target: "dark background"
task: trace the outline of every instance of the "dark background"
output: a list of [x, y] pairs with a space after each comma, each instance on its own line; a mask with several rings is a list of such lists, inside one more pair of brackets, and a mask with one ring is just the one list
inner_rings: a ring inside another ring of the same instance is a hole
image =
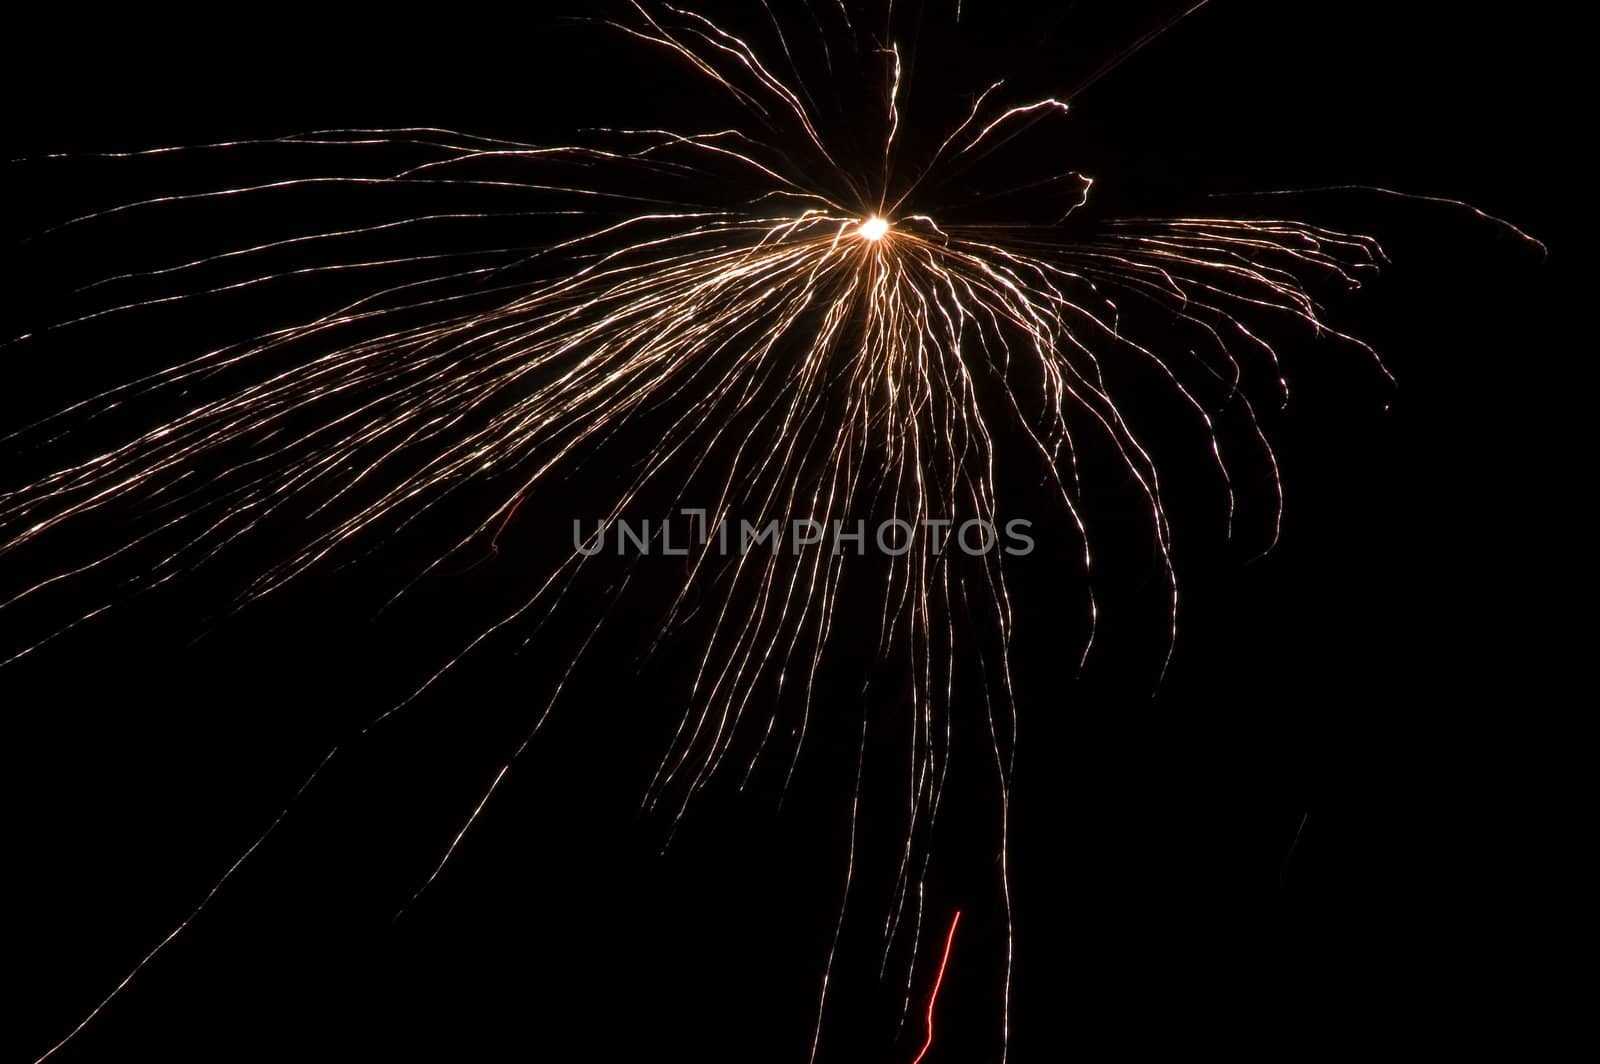
[[[1356, 350], [1304, 339], [1284, 345], [1292, 402], [1263, 405], [1288, 488], [1283, 542], [1261, 561], [1264, 493], [1246, 493], [1239, 536], [1227, 543], [1203, 463], [1175, 471], [1182, 606], [1176, 656], [1154, 696], [1166, 621], [1138, 515], [1095, 514], [1111, 567], [1098, 646], [1080, 674], [1081, 602], [1033, 572], [1021, 576], [1017, 665], [1021, 728], [1010, 845], [1016, 935], [1011, 1059], [1115, 1058], [1186, 1049], [1268, 1058], [1383, 1045], [1420, 1052], [1530, 1036], [1515, 979], [1529, 932], [1512, 897], [1522, 828], [1510, 815], [1525, 721], [1541, 704], [1528, 530], [1545, 510], [1543, 400], [1565, 223], [1552, 197], [1552, 18], [1532, 4], [1480, 23], [1448, 4], [1214, 2], [1085, 92], [1046, 149], [1093, 175], [1111, 205], [1195, 210], [1200, 194], [1358, 182], [1464, 199], [1545, 239], [1550, 259], [1465, 212], [1350, 193], [1251, 206], [1376, 232], [1396, 261], [1359, 299], [1334, 298], [1336, 324], [1374, 343], [1400, 382], [1393, 388]], [[842, 671], [787, 802], [772, 771], [741, 795], [731, 781], [694, 806], [665, 855], [666, 818], [637, 811], [684, 679], [669, 659], [636, 670], [636, 649], [621, 636], [516, 770], [436, 887], [395, 920], [537, 708], [553, 659], [509, 645], [480, 655], [404, 724], [346, 749], [212, 905], [59, 1059], [355, 1058], [796, 1060], [805, 1057], [841, 883], [860, 704]], [[402, 695], [539, 565], [513, 555], [377, 617], [396, 572], [381, 565], [315, 575], [244, 615], [214, 621], [222, 571], [120, 609], [0, 673], [9, 785], [6, 1058], [31, 1060], [58, 1038], [200, 899], [333, 745]], [[541, 140], [623, 113], [696, 127], [707, 104], [647, 51], [544, 13], [461, 6], [424, 14], [292, 7], [196, 15], [46, 13], [4, 74], [9, 120], [6, 219], [15, 266], [7, 336], [82, 312], [61, 291], [147, 254], [177, 258], [219, 223], [184, 214], [105, 237], [36, 238], [52, 222], [164, 188], [174, 170], [39, 156], [264, 136], [317, 127], [431, 125]], [[928, 936], [963, 911], [931, 1061], [996, 1060], [1002, 941], [992, 769], [975, 730], [930, 886]], [[958, 35], [930, 3], [915, 78], [919, 89], [955, 100], [1012, 70], [1020, 92], [1063, 92], [1164, 18], [1160, 6], [1078, 3], [1043, 13], [974, 3]], [[8, 426], [305, 305], [316, 291], [9, 347], [1, 403]], [[931, 973], [923, 953], [906, 1030], [894, 1039], [894, 1008], [842, 977], [824, 1031], [824, 1060], [911, 1060]], [[245, 221], [310, 229], [344, 217], [333, 201]], [[196, 188], [234, 176], [203, 163], [179, 173]], [[840, 968], [876, 974], [871, 950], [841, 956]], [[881, 920], [876, 900], [853, 900], [850, 921]], [[0, 616], [7, 651], [33, 637]], [[839, 638], [858, 645], [875, 633], [854, 620]]]

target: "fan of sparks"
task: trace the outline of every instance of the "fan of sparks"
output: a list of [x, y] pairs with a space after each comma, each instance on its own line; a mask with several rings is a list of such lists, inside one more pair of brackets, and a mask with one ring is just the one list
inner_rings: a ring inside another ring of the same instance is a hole
[[[640, 4], [614, 28], [666, 53], [723, 93], [746, 120], [724, 129], [596, 129], [582, 146], [547, 147], [431, 129], [321, 132], [270, 142], [288, 151], [400, 148], [415, 157], [399, 169], [369, 176], [311, 177], [126, 204], [71, 223], [192, 200], [262, 196], [309, 183], [420, 187], [472, 195], [531, 196], [538, 210], [582, 227], [545, 246], [407, 258], [426, 275], [374, 291], [319, 318], [222, 348], [83, 402], [25, 433], [55, 433], [112, 410], [184, 395], [175, 417], [0, 495], [0, 548], [14, 577], [37, 542], [134, 507], [127, 533], [66, 571], [12, 585], [0, 609], [12, 610], [96, 573], [117, 572], [138, 588], [164, 584], [225, 551], [245, 550], [268, 519], [303, 518], [300, 547], [260, 568], [247, 602], [453, 504], [467, 484], [505, 483], [499, 504], [471, 514], [438, 562], [494, 544], [521, 507], [597, 452], [635, 447], [632, 481], [614, 495], [610, 521], [667, 479], [716, 526], [748, 515], [831, 528], [886, 511], [908, 523], [906, 550], [871, 558], [823, 541], [807, 551], [720, 553], [707, 535], [690, 550], [685, 588], [662, 630], [671, 630], [697, 582], [720, 582], [683, 719], [647, 795], [676, 815], [733, 759], [746, 777], [787, 732], [787, 772], [794, 772], [847, 566], [879, 567], [882, 653], [900, 662], [912, 703], [905, 841], [883, 931], [884, 958], [900, 942], [908, 1009], [927, 972], [918, 962], [931, 828], [949, 761], [954, 672], [964, 653], [954, 614], [976, 604], [999, 656], [986, 665], [996, 696], [978, 709], [1001, 798], [1000, 852], [1016, 722], [1005, 650], [1012, 627], [1003, 551], [972, 558], [944, 548], [937, 521], [1003, 523], [995, 469], [1003, 462], [1036, 461], [1077, 540], [1054, 545], [1091, 564], [1077, 454], [1089, 434], [1115, 455], [1148, 512], [1176, 623], [1177, 587], [1157, 465], [1135, 431], [1107, 366], [1133, 362], [1159, 375], [1186, 408], [1233, 507], [1215, 417], [1241, 418], [1259, 456], [1271, 457], [1241, 385], [1252, 362], [1276, 377], [1276, 353], [1251, 323], [1274, 317], [1359, 344], [1326, 326], [1308, 288], [1326, 281], [1351, 286], [1382, 257], [1373, 239], [1288, 219], [1204, 217], [1077, 222], [1093, 181], [1072, 172], [1049, 179], [1058, 200], [1052, 219], [1020, 226], [941, 217], [939, 191], [947, 174], [975, 171], [1012, 139], [1066, 119], [1071, 99], [1006, 102], [1004, 84], [989, 85], [948, 116], [902, 114], [902, 54], [892, 38], [855, 49], [853, 59], [882, 67], [882, 93], [856, 102], [883, 119], [872, 158], [842, 157], [776, 19], [764, 30], [783, 62], [695, 12]], [[104, 283], [172, 283], [260, 256], [343, 246], [352, 239], [471, 213], [397, 218], [250, 247]], [[592, 555], [576, 548], [473, 644], [444, 653], [425, 689], [495, 632], [550, 616]], [[1127, 304], [1179, 321], [1201, 341], [1171, 352], [1123, 325]], [[493, 777], [432, 875], [437, 876], [522, 750]], [[89, 318], [185, 303], [188, 292], [114, 303]], [[943, 130], [915, 154], [902, 146], [911, 120]], [[822, 40], [860, 37], [842, 6], [812, 16], [841, 23]], [[386, 265], [373, 261], [292, 269], [299, 275]], [[853, 808], [847, 900], [857, 860]], [[1003, 860], [997, 897], [1010, 920]], [[787, 705], [798, 726], [773, 727]], [[1020, 439], [1026, 456], [996, 443]]]

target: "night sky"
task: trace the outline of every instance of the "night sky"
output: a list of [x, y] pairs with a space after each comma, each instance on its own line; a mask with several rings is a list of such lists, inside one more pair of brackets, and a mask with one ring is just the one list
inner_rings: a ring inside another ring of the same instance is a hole
[[[1113, 214], [1281, 214], [1378, 235], [1394, 263], [1358, 294], [1326, 291], [1329, 320], [1377, 348], [1398, 385], [1358, 350], [1290, 329], [1277, 336], [1292, 398], [1258, 404], [1286, 484], [1282, 539], [1271, 553], [1271, 490], [1258, 462], [1243, 457], [1234, 538], [1202, 444], [1158, 401], [1143, 414], [1169, 488], [1182, 602], [1166, 675], [1165, 586], [1144, 515], [1113, 476], [1088, 512], [1102, 616], [1086, 667], [1081, 575], [1031, 469], [1008, 481], [1013, 512], [1039, 520], [1047, 547], [1014, 569], [1019, 740], [1008, 849], [1015, 925], [1011, 1060], [1124, 1059], [1191, 1051], [1270, 1060], [1385, 1048], [1436, 1053], [1520, 1037], [1505, 972], [1518, 969], [1519, 932], [1506, 910], [1507, 812], [1541, 623], [1526, 588], [1550, 494], [1540, 459], [1551, 362], [1573, 357], [1551, 323], [1567, 225], [1552, 197], [1552, 17], [1532, 3], [1483, 19], [1456, 5], [1216, 0], [1100, 79], [1008, 166], [1071, 166], [1095, 177], [1093, 209]], [[640, 799], [680, 713], [697, 646], [694, 629], [641, 658], [677, 572], [652, 569], [438, 882], [396, 919], [547, 697], [598, 599], [524, 649], [516, 638], [487, 647], [401, 718], [345, 749], [198, 920], [56, 1059], [64, 1061], [292, 1059], [804, 1061], [841, 892], [861, 719], [887, 718], [867, 762], [893, 765], [903, 704], [872, 671], [878, 619], [870, 608], [844, 611], [792, 788], [777, 758], [741, 792], [735, 770], [694, 803], [666, 850], [671, 812], [641, 813]], [[496, 555], [449, 567], [391, 610], [379, 610], [447, 535], [428, 523], [352, 565], [321, 568], [266, 601], [229, 615], [228, 596], [293, 540], [287, 528], [153, 595], [137, 596], [0, 672], [8, 789], [5, 1059], [33, 1060], [65, 1033], [201, 899], [330, 749], [405, 695], [547, 568], [570, 514], [592, 516], [609, 485], [604, 469], [574, 481]], [[38, 157], [270, 136], [314, 128], [433, 126], [547, 142], [602, 123], [709, 129], [727, 110], [662, 55], [538, 6], [350, 10], [298, 5], [191, 15], [46, 10], [7, 61], [7, 157], [4, 233], [13, 275], [0, 315], [8, 337], [85, 313], [81, 283], [264, 235], [339, 227], [353, 201], [328, 194], [204, 213], [178, 210], [40, 236], [53, 223], [120, 202], [277, 174], [266, 154], [136, 162]], [[993, 757], [976, 715], [964, 720], [929, 884], [926, 936], [906, 1027], [896, 1033], [904, 974], [879, 982], [870, 931], [886, 908], [870, 891], [853, 900], [846, 926], [870, 929], [838, 960], [819, 1060], [909, 1062], [920, 1046], [935, 943], [962, 910], [927, 1064], [997, 1060], [1004, 942]], [[1006, 75], [1020, 98], [1067, 92], [1182, 5], [968, 1], [959, 30], [942, 3], [901, 21], [916, 30], [909, 123], [958, 120], [970, 95]], [[227, 340], [310, 317], [366, 283], [343, 277], [64, 330], [6, 349], [0, 431]], [[1269, 199], [1211, 195], [1348, 183], [1463, 199], [1544, 239], [1550, 257], [1465, 210], [1356, 192]], [[904, 781], [868, 774], [857, 854], [892, 854]], [[116, 592], [104, 584], [49, 610], [0, 616], [1, 658]], [[28, 564], [34, 581], [116, 534], [115, 511], [78, 526]], [[6, 443], [0, 490], [14, 490], [49, 464]], [[697, 6], [759, 36], [758, 4]], [[69, 448], [111, 442], [134, 418], [69, 432]], [[873, 97], [852, 120], [874, 130]]]

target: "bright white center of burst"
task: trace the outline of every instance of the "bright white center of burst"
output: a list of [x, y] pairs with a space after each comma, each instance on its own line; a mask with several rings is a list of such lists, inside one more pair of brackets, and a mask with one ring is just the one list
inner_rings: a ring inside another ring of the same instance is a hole
[[858, 234], [866, 240], [877, 241], [884, 237], [890, 227], [888, 221], [880, 217], [872, 216], [861, 223], [858, 229]]

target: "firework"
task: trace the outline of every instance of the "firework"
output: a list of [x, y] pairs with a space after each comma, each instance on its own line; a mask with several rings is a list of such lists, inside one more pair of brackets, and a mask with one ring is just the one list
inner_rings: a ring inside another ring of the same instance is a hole
[[[545, 245], [321, 265], [248, 277], [229, 290], [299, 274], [403, 265], [425, 271], [315, 319], [225, 347], [82, 402], [29, 432], [49, 431], [133, 404], [186, 396], [177, 415], [0, 496], [0, 555], [19, 556], [47, 537], [136, 503], [142, 516], [82, 564], [13, 589], [0, 608], [10, 610], [103, 572], [151, 589], [252, 543], [270, 521], [303, 520], [304, 539], [242, 591], [244, 605], [454, 503], [487, 479], [506, 488], [431, 565], [495, 546], [522, 506], [594, 456], [652, 439], [595, 525], [597, 538], [663, 490], [678, 504], [703, 500], [691, 525], [658, 524], [640, 545], [689, 528], [686, 579], [661, 628], [680, 628], [698, 587], [719, 586], [686, 709], [644, 799], [676, 820], [731, 760], [747, 780], [769, 752], [783, 706], [798, 715], [784, 775], [794, 774], [848, 567], [866, 565], [838, 534], [892, 514], [900, 535], [877, 568], [880, 652], [901, 662], [911, 704], [905, 837], [883, 933], [883, 965], [902, 942], [906, 1006], [918, 976], [931, 836], [950, 762], [956, 668], [969, 649], [956, 616], [971, 613], [997, 653], [979, 664], [991, 681], [981, 712], [1000, 797], [1001, 905], [1011, 926], [1004, 856], [1016, 718], [1007, 651], [1012, 625], [1004, 551], [951, 549], [957, 529], [1006, 527], [996, 468], [1025, 459], [998, 446], [1001, 436], [1021, 439], [1078, 538], [1071, 550], [1092, 570], [1079, 455], [1089, 436], [1113, 455], [1145, 505], [1176, 635], [1178, 585], [1157, 463], [1133, 426], [1115, 367], [1136, 364], [1158, 375], [1186, 407], [1233, 512], [1233, 491], [1216, 419], [1231, 418], [1273, 463], [1244, 385], [1254, 364], [1276, 374], [1277, 352], [1256, 323], [1280, 318], [1372, 352], [1327, 324], [1311, 290], [1321, 282], [1353, 287], [1383, 259], [1374, 239], [1283, 217], [1138, 217], [1079, 224], [1094, 182], [1077, 172], [1052, 174], [1015, 191], [1049, 188], [1055, 207], [1046, 221], [983, 220], [940, 199], [949, 178], [981, 169], [1006, 142], [1068, 114], [1073, 99], [1008, 100], [1003, 82], [981, 88], [955, 116], [915, 115], [921, 129], [944, 122], [926, 148], [908, 149], [901, 48], [892, 37], [835, 56], [881, 69], [881, 93], [856, 102], [882, 119], [869, 166], [838, 144], [777, 18], [770, 25], [782, 64], [700, 13], [639, 3], [613, 30], [674, 56], [743, 111], [743, 123], [713, 130], [600, 129], [579, 146], [543, 146], [432, 129], [325, 131], [272, 142], [285, 149], [403, 148], [422, 159], [374, 176], [298, 178], [142, 201], [72, 220], [83, 225], [134, 209], [328, 183], [532, 197], [538, 209], [506, 213], [576, 221], [581, 230]], [[599, 550], [584, 539], [471, 643], [445, 655], [413, 700], [498, 632], [536, 628], [555, 613]], [[317, 249], [442, 218], [506, 216], [471, 212], [410, 217], [292, 238], [107, 280], [174, 283], [226, 261]], [[558, 683], [417, 891], [434, 882], [556, 703]], [[799, 550], [723, 550], [750, 514], [777, 528], [818, 530]], [[1172, 351], [1124, 322], [1126, 307], [1178, 322], [1197, 342]], [[862, 37], [843, 5], [814, 13], [821, 43]], [[59, 327], [190, 298], [183, 292], [113, 304]], [[842, 902], [809, 1053], [816, 1057], [843, 914]], [[854, 879], [862, 764], [858, 761], [844, 899]], [[84, 1019], [86, 1025], [192, 918], [191, 913]], [[194, 909], [197, 914], [283, 817], [281, 813]], [[953, 918], [927, 1008], [927, 1033], [956, 928]], [[111, 606], [85, 610], [71, 629]]]

